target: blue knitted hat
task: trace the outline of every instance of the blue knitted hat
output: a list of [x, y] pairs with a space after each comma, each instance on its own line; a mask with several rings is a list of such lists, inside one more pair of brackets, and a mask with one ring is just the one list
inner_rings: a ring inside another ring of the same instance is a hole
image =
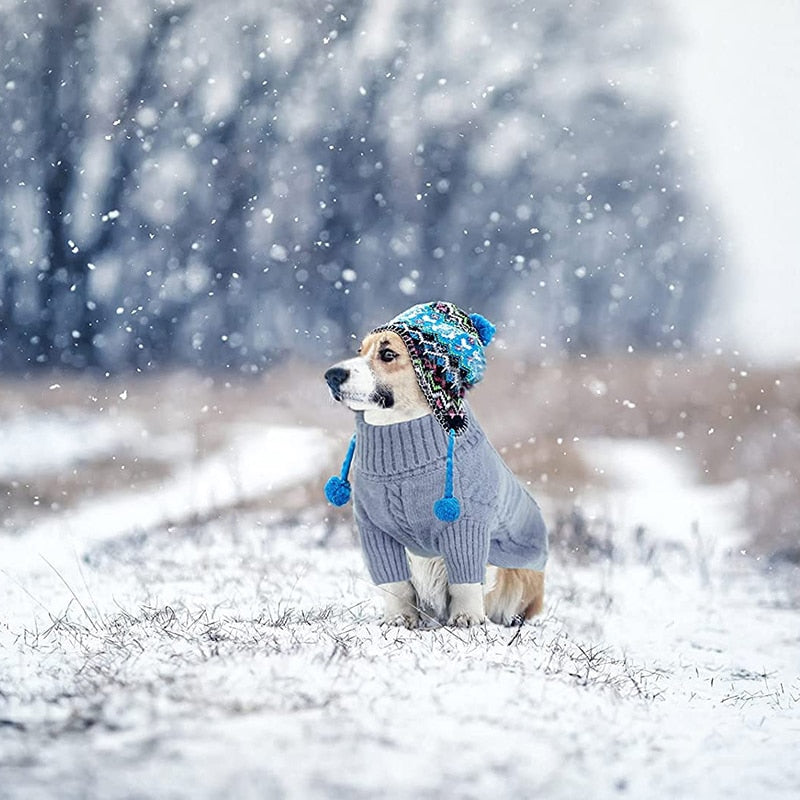
[[[453, 495], [453, 457], [455, 437], [467, 429], [468, 421], [463, 401], [466, 391], [482, 379], [487, 364], [483, 348], [491, 342], [495, 332], [495, 326], [480, 314], [468, 314], [450, 302], [436, 301], [414, 306], [373, 331], [392, 330], [400, 336], [407, 348], [420, 387], [436, 418], [448, 434], [448, 448], [446, 462], [445, 494], [434, 505], [435, 516], [442, 521], [454, 521], [460, 517], [460, 503]], [[326, 498], [334, 505], [339, 506], [346, 504], [350, 498], [351, 490], [348, 475], [356, 444], [355, 435], [350, 443], [340, 476], [332, 476], [325, 485]]]
[[495, 333], [495, 326], [479, 314], [468, 314], [450, 302], [437, 301], [414, 306], [373, 331], [392, 330], [400, 336], [407, 348], [420, 387], [438, 421], [449, 432], [462, 433], [469, 423], [462, 403], [466, 391], [482, 379], [486, 365], [484, 347], [490, 343]]

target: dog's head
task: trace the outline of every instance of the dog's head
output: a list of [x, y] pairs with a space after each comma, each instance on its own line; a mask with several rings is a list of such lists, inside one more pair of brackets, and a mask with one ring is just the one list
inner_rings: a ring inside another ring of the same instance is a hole
[[393, 331], [384, 330], [369, 334], [362, 342], [356, 357], [339, 362], [328, 369], [324, 376], [333, 397], [353, 411], [392, 411], [385, 416], [419, 416], [429, 412], [429, 406], [420, 388], [407, 348], [398, 334]]
[[482, 379], [486, 363], [484, 347], [490, 343], [496, 327], [479, 314], [469, 314], [450, 302], [436, 301], [414, 306], [395, 317], [389, 323], [373, 330], [363, 341], [357, 357], [330, 367], [325, 376], [334, 398], [352, 409], [365, 412], [365, 420], [372, 424], [385, 424], [412, 419], [432, 412], [445, 430], [460, 433], [466, 429], [468, 420], [464, 400], [465, 392]]

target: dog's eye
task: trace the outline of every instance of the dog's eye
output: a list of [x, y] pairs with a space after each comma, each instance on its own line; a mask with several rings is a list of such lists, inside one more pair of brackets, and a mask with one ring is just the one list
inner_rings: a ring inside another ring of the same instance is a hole
[[379, 354], [380, 359], [385, 362], [391, 362], [396, 359], [398, 354], [391, 350], [387, 348], [380, 351]]

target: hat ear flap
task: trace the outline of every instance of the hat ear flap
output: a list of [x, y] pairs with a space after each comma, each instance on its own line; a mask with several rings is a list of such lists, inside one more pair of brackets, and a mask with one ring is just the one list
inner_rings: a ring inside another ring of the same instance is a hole
[[476, 313], [468, 315], [477, 331], [482, 344], [482, 345], [487, 346], [492, 341], [496, 331], [496, 327], [487, 319], [479, 314]]

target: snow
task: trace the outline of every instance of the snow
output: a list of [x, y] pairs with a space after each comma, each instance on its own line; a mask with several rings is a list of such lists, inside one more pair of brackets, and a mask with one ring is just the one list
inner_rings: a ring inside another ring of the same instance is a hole
[[[8, 558], [15, 564], [34, 562], [42, 554], [57, 551], [68, 562], [103, 540], [133, 532], [179, 523], [193, 516], [202, 516], [260, 496], [306, 478], [310, 469], [327, 450], [324, 434], [319, 430], [288, 427], [259, 428], [239, 424], [230, 431], [230, 441], [221, 453], [182, 468], [170, 480], [149, 491], [145, 501], [138, 492], [116, 493], [102, 500], [84, 503], [76, 509], [55, 514], [28, 528], [25, 536], [6, 545]], [[76, 457], [82, 439], [76, 439], [73, 434], [64, 432], [65, 437], [72, 436]], [[55, 450], [56, 457], [63, 460], [64, 450]], [[30, 432], [35, 436], [37, 432], [35, 426]]]
[[[475, 797], [482, 796], [613, 797], [794, 798], [800, 790], [800, 672], [800, 612], [779, 577], [768, 577], [734, 549], [736, 488], [698, 487], [684, 454], [652, 441], [584, 440], [582, 456], [608, 482], [605, 498], [584, 496], [585, 514], [613, 518], [613, 558], [582, 560], [555, 549], [548, 573], [547, 611], [536, 622], [515, 630], [490, 625], [478, 631], [382, 629], [377, 604], [348, 525], [327, 529], [310, 507], [282, 508], [276, 491], [317, 478], [325, 458], [338, 450], [320, 428], [232, 426], [223, 448], [193, 466], [180, 466], [164, 484], [93, 500], [4, 538], [0, 583], [0, 797], [235, 797]], [[238, 502], [260, 497], [265, 504], [256, 509]], [[68, 585], [38, 557], [40, 553], [58, 568]]]
[[[666, 69], [646, 44], [662, 39], [661, 17], [594, 4], [516, 8], [520, 23], [476, 1], [453, 16], [395, 1], [367, 4], [348, 27], [318, 29], [290, 4], [236, 4], [219, 18], [197, 3], [177, 14], [137, 88], [138, 51], [157, 16], [146, 2], [106, 10], [86, 28], [96, 81], [70, 41], [61, 62], [86, 79], [85, 103], [58, 99], [88, 139], [73, 143], [67, 200], [47, 216], [42, 177], [54, 160], [33, 143], [61, 142], [59, 129], [29, 136], [24, 106], [41, 95], [40, 62], [31, 54], [23, 3], [6, 4], [13, 80], [5, 81], [9, 163], [4, 210], [9, 216], [7, 297], [14, 301], [5, 369], [41, 360], [36, 299], [51, 290], [64, 355], [93, 336], [95, 363], [116, 370], [130, 357], [139, 369], [172, 359], [257, 370], [277, 353], [333, 348], [374, 313], [378, 286], [387, 305], [420, 292], [491, 292], [518, 344], [558, 351], [565, 324], [603, 347], [638, 349], [639, 310], [661, 303], [662, 282], [692, 320], [711, 240], [701, 208], [718, 208], [727, 260], [707, 339], [730, 339], [751, 359], [797, 361], [794, 191], [800, 177], [796, 94], [800, 29], [797, 3], [782, 0], [764, 8], [670, 0], [683, 45], [665, 56], [681, 113], [661, 132]], [[800, 595], [781, 568], [750, 557], [742, 516], [745, 483], [707, 485], [680, 440], [570, 439], [595, 488], [575, 487], [585, 532], [554, 543], [544, 616], [521, 628], [386, 630], [350, 525], [351, 512], [324, 510], [321, 487], [343, 444], [320, 423], [279, 425], [265, 412], [215, 419], [214, 442], [189, 426], [153, 436], [132, 411], [137, 392], [115, 385], [107, 413], [60, 409], [55, 398], [38, 410], [6, 403], [0, 421], [0, 482], [9, 512], [0, 529], [0, 798], [501, 797], [794, 798], [800, 796]], [[57, 239], [47, 219], [70, 225], [68, 247], [86, 259], [87, 315], [45, 247]], [[663, 151], [675, 165], [646, 191], [625, 177]], [[787, 437], [793, 417], [778, 415], [749, 444], [759, 465], [772, 453], [758, 436]], [[652, 270], [629, 260], [604, 287], [600, 269], [614, 264], [632, 235]], [[127, 92], [142, 97], [131, 129], [117, 106]], [[581, 298], [595, 285], [590, 305], [615, 310], [593, 327]], [[595, 399], [615, 395], [614, 381], [591, 379], [586, 387]], [[140, 467], [141, 481], [101, 480], [129, 465]], [[279, 419], [292, 421], [298, 397], [287, 390]], [[680, 174], [702, 181], [683, 206]], [[795, 473], [777, 463], [764, 472], [790, 485]], [[503, 288], [509, 263], [519, 275], [519, 290]], [[625, 120], [638, 104], [642, 142]], [[551, 521], [556, 519], [556, 497], [540, 496]], [[336, 229], [342, 219], [356, 223], [358, 239]], [[428, 213], [437, 221], [424, 237], [418, 223]], [[349, 300], [331, 305], [331, 285]], [[110, 175], [126, 183], [118, 199]]]
[[[0, 430], [0, 480], [22, 479], [43, 473], [55, 473], [75, 464], [99, 458], [130, 447], [131, 443], [136, 441], [137, 430], [133, 424], [127, 420], [111, 425], [93, 415], [73, 412], [55, 415], [41, 412], [35, 414], [28, 413], [5, 419]], [[75, 429], [81, 429], [82, 437], [75, 437]]]
[[748, 537], [747, 531], [742, 528], [738, 513], [747, 487], [742, 483], [734, 483], [723, 487], [697, 485], [698, 479], [686, 455], [680, 450], [646, 440], [604, 439], [592, 439], [581, 442], [581, 450], [597, 472], [610, 482], [610, 488], [594, 497], [586, 497], [591, 515], [615, 520], [618, 527], [633, 531], [637, 525], [646, 525], [651, 534], [663, 542], [692, 546], [696, 545], [700, 522], [712, 518], [715, 522], [713, 533], [728, 547], [742, 546]]

